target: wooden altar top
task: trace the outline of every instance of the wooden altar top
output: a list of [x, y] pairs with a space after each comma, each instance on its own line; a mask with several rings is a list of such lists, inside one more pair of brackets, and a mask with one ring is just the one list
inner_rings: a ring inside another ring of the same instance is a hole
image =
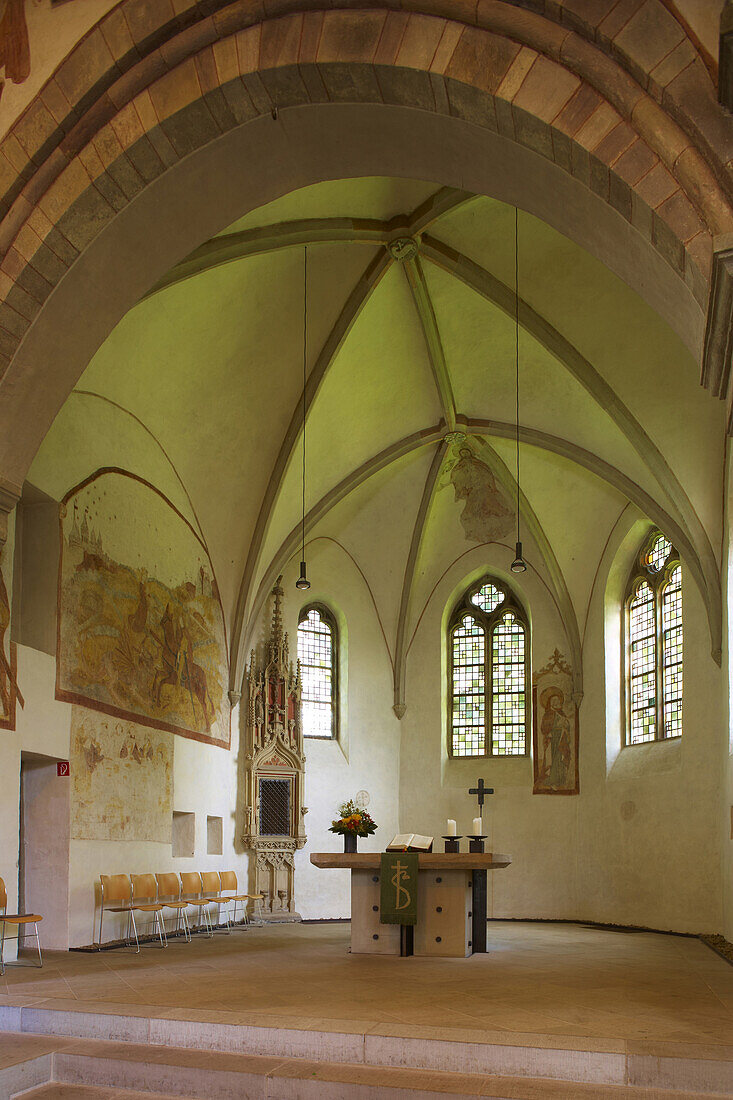
[[[508, 867], [511, 863], [511, 856], [495, 853], [418, 853], [418, 870], [481, 870]], [[327, 853], [311, 853], [310, 862], [319, 868], [334, 869], [368, 870], [380, 868], [381, 853], [348, 853], [331, 852]]]

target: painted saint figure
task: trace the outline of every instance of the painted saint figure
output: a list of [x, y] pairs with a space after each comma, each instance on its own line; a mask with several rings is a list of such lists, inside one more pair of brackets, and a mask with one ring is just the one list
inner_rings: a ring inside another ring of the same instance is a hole
[[454, 489], [455, 501], [464, 500], [465, 505], [460, 517], [466, 539], [478, 542], [489, 542], [503, 537], [511, 530], [513, 511], [506, 503], [489, 468], [467, 448], [461, 448], [459, 460], [452, 469], [450, 476]]
[[570, 722], [563, 710], [564, 694], [558, 687], [549, 686], [541, 694], [540, 703], [543, 708], [541, 728], [543, 751], [543, 778], [550, 787], [561, 788], [566, 785], [571, 754], [571, 735]]

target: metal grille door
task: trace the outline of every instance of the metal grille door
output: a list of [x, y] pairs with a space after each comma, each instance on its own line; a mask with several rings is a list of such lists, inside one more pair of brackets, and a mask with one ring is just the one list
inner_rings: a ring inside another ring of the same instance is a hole
[[277, 836], [290, 835], [290, 810], [291, 784], [290, 780], [282, 779], [260, 778], [259, 783], [259, 798], [260, 802], [259, 823], [259, 834]]

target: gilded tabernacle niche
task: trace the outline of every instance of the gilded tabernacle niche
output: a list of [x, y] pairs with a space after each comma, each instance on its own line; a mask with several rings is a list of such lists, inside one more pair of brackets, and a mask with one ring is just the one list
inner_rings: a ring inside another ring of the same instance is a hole
[[304, 820], [307, 809], [303, 804], [305, 763], [301, 717], [301, 683], [299, 666], [293, 667], [289, 657], [288, 636], [282, 625], [282, 577], [278, 579], [273, 591], [274, 602], [270, 638], [266, 644], [264, 662], [258, 663], [253, 649], [247, 676], [248, 697], [246, 712], [244, 798], [244, 846], [255, 851], [254, 889], [263, 896], [263, 911], [267, 920], [299, 920], [294, 897], [294, 853], [306, 843]]

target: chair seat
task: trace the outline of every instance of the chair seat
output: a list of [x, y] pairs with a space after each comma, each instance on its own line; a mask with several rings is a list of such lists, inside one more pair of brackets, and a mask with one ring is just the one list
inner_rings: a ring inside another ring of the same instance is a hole
[[183, 901], [168, 901], [159, 903], [164, 907], [168, 908], [181, 909], [185, 909], [189, 904], [189, 902]]
[[22, 924], [39, 922], [43, 919], [42, 916], [34, 914], [7, 914], [0, 917], [0, 922], [2, 921], [13, 924]]
[[150, 912], [160, 912], [164, 906], [160, 903], [153, 903], [149, 904], [136, 904], [132, 907], [135, 911]]
[[241, 901], [248, 900], [250, 896], [247, 894], [239, 894], [235, 895], [228, 895], [221, 898], [222, 901]]
[[200, 899], [193, 899], [185, 903], [189, 905], [202, 907], [219, 901], [223, 899], [211, 898], [202, 898]]
[[264, 900], [264, 895], [260, 894], [255, 894], [251, 895], [245, 895], [251, 900]]

